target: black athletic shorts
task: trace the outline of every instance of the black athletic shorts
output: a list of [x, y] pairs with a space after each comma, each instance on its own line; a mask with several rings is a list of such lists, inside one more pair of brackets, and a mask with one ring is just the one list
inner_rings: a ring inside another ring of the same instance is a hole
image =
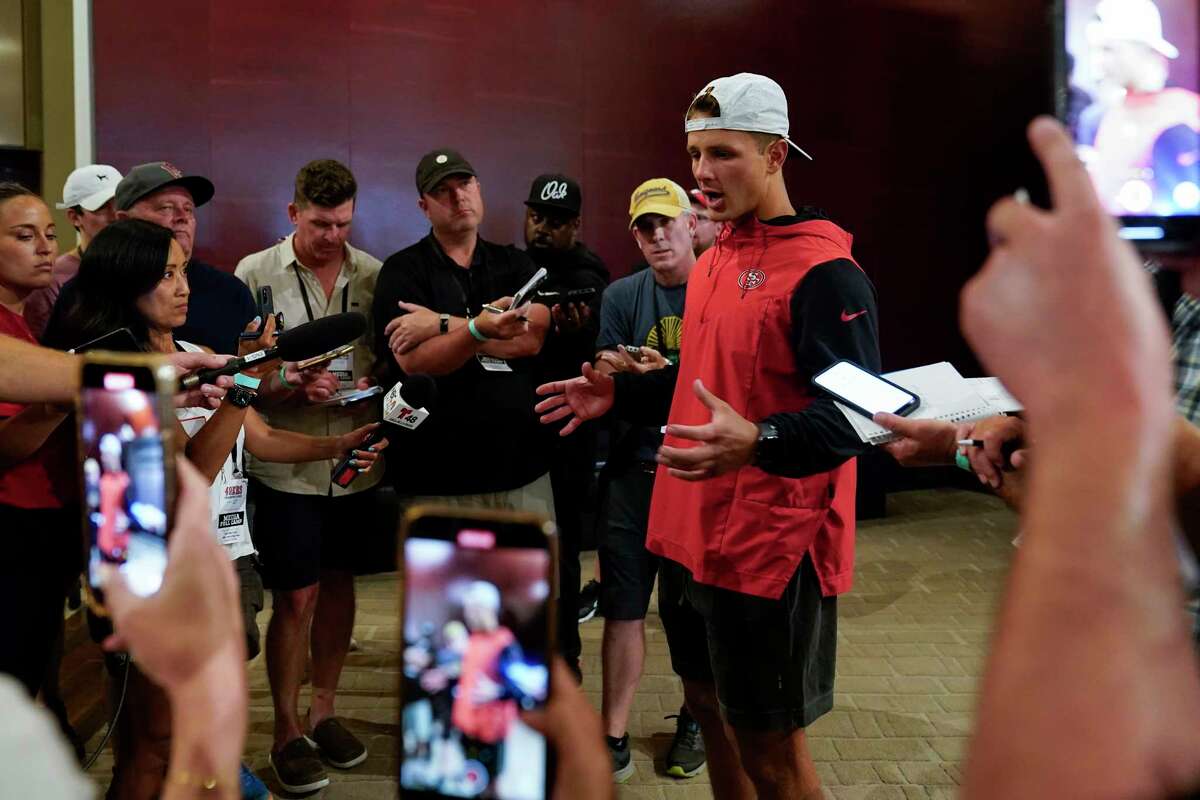
[[377, 501], [378, 488], [339, 497], [294, 494], [277, 491], [258, 481], [251, 481], [251, 496], [254, 506], [252, 538], [258, 552], [259, 568], [266, 589], [287, 591], [298, 590], [318, 583], [323, 569], [365, 573], [364, 558], [372, 549], [372, 542], [383, 534], [395, 539], [396, 531], [395, 521], [381, 529], [380, 505]]
[[[714, 683], [725, 721], [737, 729], [789, 731], [804, 728], [832, 709], [836, 646], [836, 597], [822, 597], [813, 562], [807, 555], [778, 601], [697, 583], [681, 565], [660, 575], [660, 613], [664, 604], [664, 594], [675, 594], [685, 610], [700, 615], [707, 636], [682, 636], [673, 641], [667, 629], [673, 668], [685, 680]], [[669, 586], [672, 574], [683, 585], [677, 589]]]
[[599, 610], [604, 619], [627, 621], [645, 619], [661, 559], [646, 549], [646, 530], [655, 478], [652, 465], [638, 463], [611, 478], [608, 489], [607, 524], [598, 542], [601, 582]]

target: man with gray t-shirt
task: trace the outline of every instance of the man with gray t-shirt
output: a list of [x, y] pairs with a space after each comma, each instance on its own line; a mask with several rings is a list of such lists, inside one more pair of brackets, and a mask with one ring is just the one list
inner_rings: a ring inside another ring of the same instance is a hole
[[[656, 468], [655, 454], [663, 439], [658, 429], [623, 425], [624, 430], [615, 432], [606, 471], [608, 487], [608, 523], [598, 546], [601, 574], [600, 610], [605, 620], [602, 648], [603, 682], [603, 719], [613, 763], [614, 779], [621, 783], [634, 773], [626, 728], [645, 655], [644, 622], [657, 573], [659, 577], [659, 608], [676, 672], [676, 656], [690, 651], [682, 642], [706, 635], [703, 621], [691, 608], [679, 605], [680, 580], [670, 570], [681, 568], [645, 550], [645, 537]], [[603, 294], [596, 364], [600, 372], [648, 372], [678, 361], [687, 280], [696, 261], [692, 243], [697, 222], [683, 188], [668, 179], [654, 179], [641, 184], [633, 193], [630, 206], [631, 232], [650, 268], [613, 282]], [[667, 757], [667, 775], [690, 778], [702, 769], [706, 760], [698, 726], [685, 709], [681, 708], [674, 743]]]

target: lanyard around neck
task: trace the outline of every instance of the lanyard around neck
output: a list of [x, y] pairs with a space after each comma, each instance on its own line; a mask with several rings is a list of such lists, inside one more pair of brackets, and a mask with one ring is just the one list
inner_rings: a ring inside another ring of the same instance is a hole
[[[306, 311], [309, 323], [315, 319], [305, 285], [300, 272], [298, 264], [293, 264], [302, 298]], [[341, 305], [343, 314], [348, 311], [348, 299], [349, 279], [343, 287]]]

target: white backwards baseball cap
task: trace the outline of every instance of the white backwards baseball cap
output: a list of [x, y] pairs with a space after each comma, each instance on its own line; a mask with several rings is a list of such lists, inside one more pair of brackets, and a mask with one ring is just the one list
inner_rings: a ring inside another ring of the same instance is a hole
[[779, 135], [795, 150], [811, 161], [812, 157], [789, 138], [789, 122], [786, 96], [778, 83], [768, 77], [752, 73], [741, 73], [712, 80], [693, 100], [711, 94], [719, 106], [719, 116], [685, 119], [685, 132], [706, 130], [734, 130]]
[[110, 165], [88, 165], [72, 171], [66, 180], [63, 190], [63, 202], [56, 204], [56, 208], [62, 210], [78, 206], [88, 211], [95, 211], [114, 198], [117, 187], [122, 179], [121, 173]]
[[1093, 47], [1105, 41], [1129, 41], [1144, 44], [1169, 59], [1176, 59], [1180, 54], [1179, 49], [1164, 38], [1161, 15], [1153, 0], [1100, 0], [1096, 8], [1096, 18], [1088, 25], [1087, 34]]

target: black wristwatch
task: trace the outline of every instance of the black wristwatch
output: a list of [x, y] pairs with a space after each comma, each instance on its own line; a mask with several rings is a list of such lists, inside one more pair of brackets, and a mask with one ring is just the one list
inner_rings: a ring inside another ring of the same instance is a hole
[[227, 390], [226, 397], [232, 404], [239, 408], [247, 408], [252, 404], [256, 397], [257, 393], [241, 386], [235, 385]]
[[440, 325], [439, 328], [439, 334], [446, 334], [449, 330], [449, 325], [450, 315], [442, 312], [439, 316]]
[[756, 423], [759, 431], [754, 457], [752, 462], [754, 466], [769, 471], [772, 466], [778, 463], [782, 454], [783, 444], [778, 429], [769, 420]]

